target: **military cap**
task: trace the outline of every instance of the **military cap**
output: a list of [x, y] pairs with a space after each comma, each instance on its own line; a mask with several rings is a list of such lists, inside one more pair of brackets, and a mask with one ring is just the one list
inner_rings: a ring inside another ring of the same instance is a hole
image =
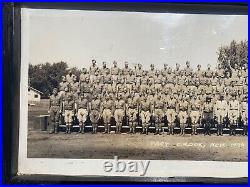
[[190, 62], [188, 61], [186, 61], [186, 65], [190, 65]]
[[154, 67], [154, 64], [151, 64], [150, 67]]
[[178, 63], [176, 63], [176, 67], [180, 67], [180, 64]]
[[95, 64], [96, 62], [97, 61], [93, 59], [92, 62], [93, 63]]
[[196, 66], [200, 68], [202, 66], [199, 64]]
[[168, 66], [168, 64], [164, 64], [164, 67], [167, 68]]

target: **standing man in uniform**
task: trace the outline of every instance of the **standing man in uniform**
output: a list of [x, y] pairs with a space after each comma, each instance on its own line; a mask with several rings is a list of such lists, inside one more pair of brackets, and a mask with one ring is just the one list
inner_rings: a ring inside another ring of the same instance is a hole
[[77, 116], [79, 124], [79, 129], [78, 133], [80, 133], [84, 134], [85, 124], [88, 114], [89, 108], [89, 102], [88, 98], [84, 97], [84, 95], [80, 95], [79, 99], [77, 103]]
[[74, 97], [72, 93], [72, 92], [67, 91], [67, 88], [66, 90], [63, 103], [63, 108], [64, 120], [66, 124], [66, 129], [65, 133], [71, 133], [71, 129], [72, 123], [74, 112], [75, 106]]
[[167, 111], [166, 111], [168, 123], [168, 134], [174, 135], [174, 131], [175, 123], [176, 116], [177, 102], [175, 98], [174, 98], [172, 94], [171, 93], [170, 98], [167, 102]]
[[191, 103], [191, 111], [190, 115], [191, 119], [192, 132], [191, 135], [197, 135], [197, 129], [199, 120], [201, 116], [202, 107], [201, 102], [197, 97], [195, 94], [194, 97], [192, 99], [190, 105]]
[[110, 131], [110, 127], [111, 125], [110, 123], [113, 111], [113, 102], [114, 102], [112, 98], [112, 95], [111, 94], [106, 96], [104, 101], [102, 103], [102, 112], [103, 110], [102, 114], [104, 122], [104, 126], [105, 128], [104, 133], [108, 133], [109, 135]]
[[49, 111], [48, 112], [50, 115], [50, 123], [51, 125], [50, 134], [54, 133], [58, 133], [59, 119], [60, 114], [62, 110], [62, 99], [58, 92], [57, 88], [54, 88], [53, 91], [52, 95], [50, 97]]
[[243, 101], [241, 103], [241, 114], [243, 125], [243, 136], [247, 135], [248, 133], [248, 98], [249, 97], [245, 96]]
[[101, 104], [100, 98], [98, 98], [98, 95], [94, 94], [91, 102], [90, 103], [90, 118], [92, 125], [92, 133], [95, 134], [97, 133], [97, 129], [99, 120], [101, 116], [100, 114]]
[[136, 123], [137, 121], [138, 105], [136, 104], [138, 104], [133, 96], [134, 95], [129, 95], [129, 97], [127, 101], [127, 113], [128, 117], [129, 129], [129, 133], [131, 133], [135, 134]]
[[206, 97], [206, 102], [204, 104], [203, 108], [203, 112], [204, 128], [204, 136], [207, 135], [209, 135], [210, 137], [211, 133], [210, 131], [213, 120], [213, 104], [211, 103], [211, 99], [210, 97]]
[[118, 97], [116, 101], [115, 102], [115, 107], [116, 109], [114, 115], [116, 123], [116, 134], [120, 134], [121, 133], [122, 123], [123, 120], [125, 115], [125, 102], [122, 98], [122, 95], [120, 94], [118, 94]]
[[236, 93], [233, 93], [232, 96], [232, 100], [229, 101], [229, 109], [228, 113], [230, 122], [230, 136], [232, 135], [236, 135], [235, 129], [236, 131], [236, 129], [239, 116], [239, 113], [240, 105], [238, 100], [236, 100]]
[[148, 96], [144, 95], [140, 104], [140, 115], [142, 122], [142, 134], [146, 133], [147, 136], [148, 134], [148, 130], [149, 124], [151, 113], [151, 103], [147, 97]]
[[90, 78], [90, 82], [93, 82], [94, 80], [95, 75], [98, 70], [98, 68], [96, 64], [96, 60], [93, 59], [92, 62], [92, 64], [89, 69]]
[[224, 96], [222, 95], [220, 95], [220, 100], [217, 100], [216, 102], [214, 111], [218, 121], [217, 128], [217, 136], [222, 136], [223, 134], [223, 128], [224, 120], [227, 115], [228, 109], [227, 101], [225, 99], [224, 101]]
[[67, 81], [66, 80], [65, 76], [62, 76], [62, 82], [59, 83], [59, 95], [62, 96], [65, 92], [65, 87], [68, 87], [69, 85]]
[[181, 97], [181, 99], [179, 103], [179, 114], [180, 124], [181, 134], [179, 135], [185, 135], [185, 129], [187, 125], [186, 122], [187, 122], [188, 114], [188, 103], [185, 99], [183, 94]]
[[153, 117], [155, 121], [155, 135], [157, 134], [161, 135], [162, 128], [162, 124], [164, 115], [165, 104], [163, 100], [163, 99], [160, 94], [156, 97], [158, 98], [154, 100], [154, 104]]

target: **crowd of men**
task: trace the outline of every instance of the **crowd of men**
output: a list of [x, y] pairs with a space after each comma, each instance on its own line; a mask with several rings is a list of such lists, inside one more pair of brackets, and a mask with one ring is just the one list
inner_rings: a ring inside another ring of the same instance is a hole
[[97, 133], [98, 125], [102, 124], [105, 128], [103, 133], [110, 133], [110, 129], [111, 125], [115, 125], [117, 134], [121, 133], [122, 125], [129, 125], [129, 133], [135, 133], [136, 126], [141, 126], [141, 133], [148, 134], [149, 126], [155, 126], [155, 134], [162, 134], [162, 126], [166, 126], [168, 130], [168, 134], [174, 134], [174, 126], [180, 127], [180, 134], [184, 135], [186, 131], [186, 127], [191, 126], [191, 135], [197, 135], [197, 127], [201, 126], [204, 127], [203, 135], [211, 135], [210, 130], [213, 125], [217, 130], [217, 135], [222, 135], [225, 127], [230, 129], [230, 135], [235, 135], [237, 126], [243, 128], [242, 135], [247, 135], [248, 119], [248, 69], [246, 65], [240, 67], [236, 66], [229, 71], [225, 71], [220, 65], [213, 70], [209, 64], [204, 71], [199, 64], [195, 70], [191, 68], [189, 60], [186, 63], [186, 67], [182, 68], [177, 64], [173, 69], [165, 63], [161, 70], [155, 68], [154, 64], [151, 64], [149, 70], [143, 70], [141, 63], [131, 68], [126, 61], [124, 68], [119, 68], [116, 61], [113, 62], [113, 67], [109, 68], [104, 61], [102, 67], [98, 67], [95, 60], [92, 60], [92, 64], [89, 69], [83, 68], [79, 77], [75, 76], [70, 70], [65, 77], [62, 77], [59, 87], [54, 89], [53, 93], [50, 97], [50, 109], [51, 133], [57, 133], [60, 125], [65, 123], [66, 127], [65, 133], [71, 133], [73, 123], [79, 125], [79, 133], [84, 133], [86, 123], [92, 125], [92, 133]]

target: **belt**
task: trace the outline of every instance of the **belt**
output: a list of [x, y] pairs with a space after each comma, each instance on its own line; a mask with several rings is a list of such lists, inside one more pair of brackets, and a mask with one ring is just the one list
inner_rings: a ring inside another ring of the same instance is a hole
[[50, 107], [60, 107], [60, 105], [53, 105]]

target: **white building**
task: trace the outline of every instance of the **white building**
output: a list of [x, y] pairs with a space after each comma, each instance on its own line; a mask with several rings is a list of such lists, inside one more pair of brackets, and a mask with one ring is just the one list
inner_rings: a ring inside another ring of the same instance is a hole
[[29, 86], [28, 89], [28, 100], [29, 104], [31, 102], [39, 102], [41, 98], [42, 92], [41, 93], [38, 89], [37, 91], [36, 89]]

